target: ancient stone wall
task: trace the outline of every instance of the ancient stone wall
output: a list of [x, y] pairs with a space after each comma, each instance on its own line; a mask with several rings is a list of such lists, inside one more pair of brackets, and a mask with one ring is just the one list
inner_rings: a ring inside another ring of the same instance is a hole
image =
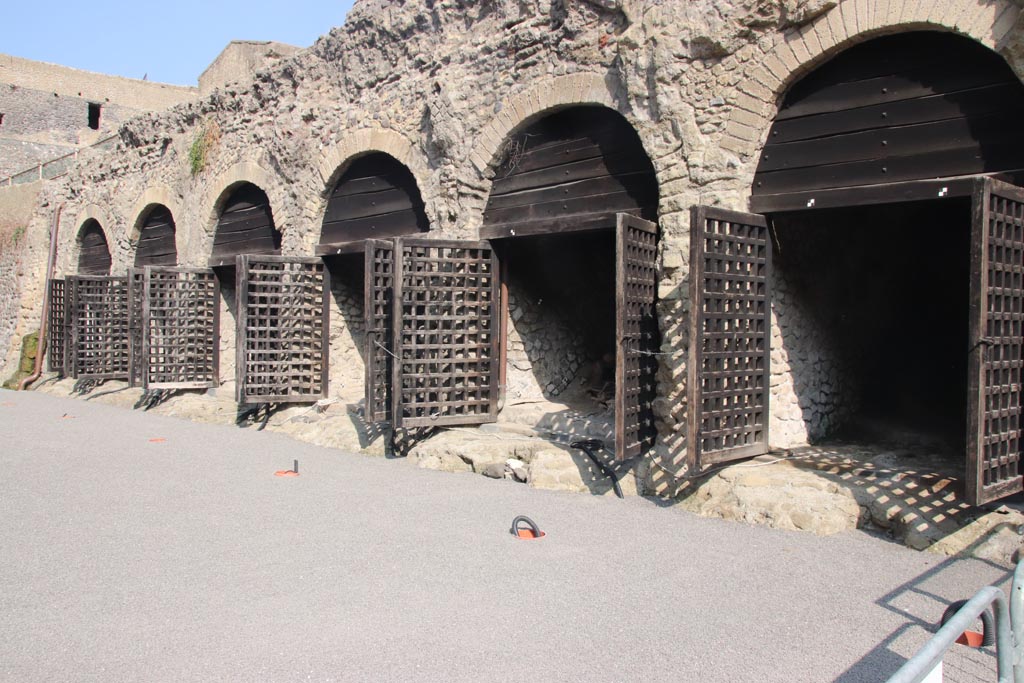
[[199, 90], [202, 95], [207, 95], [217, 88], [235, 82], [248, 79], [252, 73], [258, 69], [264, 68], [285, 57], [295, 54], [301, 48], [273, 41], [257, 41], [235, 40], [230, 43], [199, 76]]
[[[101, 74], [0, 54], [0, 177], [6, 177], [94, 142], [116, 130], [122, 123], [143, 112], [160, 110], [197, 97], [198, 89]], [[95, 127], [90, 127], [89, 105], [99, 108], [99, 117]]]
[[9, 241], [8, 245], [0, 244], [0, 347], [5, 353], [11, 344], [15, 326], [19, 317], [19, 311], [21, 303], [20, 290], [19, 264], [21, 253], [20, 245]]
[[[489, 189], [491, 173], [511, 135], [546, 112], [577, 104], [600, 105], [619, 111], [636, 130], [655, 168], [659, 185], [661, 246], [659, 315], [663, 342], [656, 409], [660, 434], [650, 484], [657, 490], [672, 489], [684, 467], [686, 440], [686, 362], [688, 343], [689, 206], [700, 203], [745, 210], [758, 155], [781, 95], [800, 76], [843, 48], [883, 33], [912, 29], [954, 30], [999, 51], [1020, 72], [1020, 7], [1010, 0], [809, 0], [653, 2], [638, 0], [405, 0], [363, 0], [351, 11], [347, 23], [302, 52], [256, 74], [251, 82], [227, 86], [196, 102], [180, 105], [165, 113], [140, 116], [121, 127], [117, 151], [82, 159], [76, 169], [55, 183], [41, 215], [63, 202], [59, 273], [73, 272], [76, 256], [75, 235], [87, 217], [96, 217], [106, 231], [117, 270], [133, 262], [132, 234], [147, 193], [161, 187], [177, 222], [180, 263], [203, 266], [210, 253], [219, 202], [236, 182], [253, 182], [267, 192], [283, 237], [283, 254], [310, 255], [316, 242], [331, 186], [354, 156], [371, 151], [388, 152], [411, 169], [422, 193], [433, 237], [476, 238]], [[201, 172], [191, 173], [188, 150], [212, 125], [219, 133]], [[786, 303], [777, 300], [778, 332], [786, 349]], [[788, 370], [781, 363], [773, 383], [782, 387]], [[780, 427], [785, 439], [798, 439], [804, 431]]]

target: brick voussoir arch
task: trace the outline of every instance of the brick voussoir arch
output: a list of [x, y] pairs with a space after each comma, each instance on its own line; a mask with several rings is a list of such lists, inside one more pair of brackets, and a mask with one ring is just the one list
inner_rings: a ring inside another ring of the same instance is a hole
[[241, 184], [248, 183], [256, 186], [267, 195], [275, 227], [282, 235], [282, 240], [287, 231], [281, 220], [280, 209], [286, 205], [284, 193], [286, 184], [283, 179], [262, 167], [255, 160], [242, 160], [222, 172], [210, 183], [202, 205], [209, 207], [210, 212], [202, 223], [199, 237], [202, 242], [200, 253], [206, 258], [211, 252], [218, 222], [222, 211], [233, 190]]
[[[168, 186], [163, 184], [149, 185], [135, 203], [129, 216], [132, 221], [130, 232], [128, 236], [133, 249], [137, 248], [143, 225], [153, 207], [159, 205], [165, 206], [169, 210], [177, 225], [180, 221], [183, 213], [182, 204], [182, 198]], [[175, 229], [175, 236], [176, 248], [178, 255], [184, 253], [183, 230]]]
[[891, 0], [887, 6], [875, 0], [842, 0], [837, 6], [802, 28], [784, 34], [762, 60], [754, 60], [745, 72], [732, 102], [733, 107], [720, 142], [720, 147], [745, 158], [755, 157], [763, 146], [780, 101], [790, 86], [802, 76], [837, 53], [855, 44], [879, 35], [910, 30], [938, 30], [954, 32], [969, 37], [994, 50], [1000, 49], [1017, 21], [1022, 9], [1011, 0]]
[[72, 248], [69, 252], [70, 259], [65, 265], [65, 270], [72, 275], [77, 271], [77, 266], [81, 252], [82, 229], [89, 220], [96, 220], [99, 224], [102, 231], [107, 241], [108, 249], [111, 249], [111, 256], [115, 264], [117, 263], [114, 252], [111, 248], [115, 243], [112, 239], [114, 232], [115, 224], [107, 210], [96, 204], [90, 203], [84, 206], [76, 215], [73, 223]]
[[431, 215], [433, 203], [429, 199], [434, 195], [431, 172], [428, 161], [422, 150], [416, 147], [410, 139], [397, 131], [380, 128], [365, 128], [346, 133], [339, 143], [323, 151], [317, 164], [321, 187], [310, 208], [310, 214], [318, 218], [316, 230], [310, 231], [318, 236], [320, 227], [335, 185], [353, 160], [361, 156], [372, 153], [385, 153], [407, 167], [414, 177], [428, 214], [427, 218], [432, 226], [437, 225], [436, 216]]
[[609, 74], [579, 73], [540, 80], [528, 88], [503, 101], [499, 113], [481, 129], [470, 155], [470, 161], [482, 177], [486, 177], [497, 163], [502, 147], [515, 130], [531, 123], [541, 116], [555, 109], [576, 105], [597, 105], [607, 107], [627, 116], [628, 104], [616, 96], [621, 84]]

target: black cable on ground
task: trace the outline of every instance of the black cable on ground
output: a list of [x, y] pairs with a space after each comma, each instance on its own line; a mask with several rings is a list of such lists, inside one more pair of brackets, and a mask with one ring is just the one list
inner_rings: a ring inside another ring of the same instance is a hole
[[614, 491], [618, 498], [623, 499], [624, 497], [617, 477], [613, 470], [600, 461], [593, 451], [596, 449], [603, 449], [604, 445], [600, 440], [594, 439], [571, 442], [570, 447], [583, 451], [601, 472], [611, 480]]

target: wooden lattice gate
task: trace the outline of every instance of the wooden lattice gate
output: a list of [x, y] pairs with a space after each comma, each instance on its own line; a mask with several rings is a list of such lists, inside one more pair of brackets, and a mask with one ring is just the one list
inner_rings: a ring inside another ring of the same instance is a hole
[[128, 310], [128, 278], [124, 276], [77, 276], [70, 280], [74, 283], [72, 300], [73, 330], [73, 375], [74, 379], [128, 379], [130, 368]]
[[497, 257], [487, 242], [455, 242], [415, 239], [397, 239], [395, 243], [393, 336], [392, 423], [395, 428], [475, 424], [495, 421], [497, 415], [499, 344], [499, 289]]
[[219, 385], [219, 309], [218, 298], [219, 284], [213, 270], [150, 266], [145, 268], [142, 304], [141, 346], [143, 358], [142, 384], [146, 390], [211, 388]]
[[728, 211], [711, 207], [694, 207], [691, 222], [691, 326], [689, 364], [689, 467], [695, 472], [708, 465], [761, 454], [767, 451], [769, 418], [770, 300], [771, 242], [764, 216]]
[[365, 396], [364, 413], [367, 423], [385, 423], [391, 420], [391, 389], [393, 342], [392, 300], [394, 284], [394, 243], [387, 240], [367, 240], [365, 258], [364, 313], [366, 322], [365, 351], [366, 364], [365, 375]]
[[50, 279], [49, 284], [49, 298], [50, 304], [48, 322], [48, 363], [49, 371], [63, 374], [67, 373], [65, 365], [67, 330], [66, 281], [62, 279]]
[[237, 257], [238, 296], [238, 317], [236, 369], [238, 402], [244, 404], [295, 402], [310, 402], [326, 397], [328, 384], [329, 306], [330, 288], [329, 273], [321, 259], [288, 257], [242, 255]]
[[144, 281], [144, 268], [129, 268], [128, 273], [128, 310], [130, 370], [128, 381], [130, 387], [138, 387], [143, 385], [146, 359], [143, 344], [143, 332], [144, 322], [143, 313]]
[[617, 342], [615, 397], [615, 457], [620, 460], [641, 455], [653, 447], [657, 433], [654, 418], [653, 404], [657, 390], [657, 355], [660, 344], [655, 306], [657, 289], [657, 225], [628, 214], [618, 214], [617, 219], [616, 248], [616, 336]]
[[1022, 433], [1022, 390], [1024, 358], [1024, 189], [989, 179], [978, 179], [973, 198], [970, 306], [966, 496], [971, 505], [980, 505], [1022, 490], [1021, 452], [1024, 441]]

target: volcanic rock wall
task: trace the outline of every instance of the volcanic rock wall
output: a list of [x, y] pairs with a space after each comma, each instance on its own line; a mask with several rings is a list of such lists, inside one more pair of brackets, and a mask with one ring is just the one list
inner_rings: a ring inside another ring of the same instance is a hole
[[[661, 365], [656, 406], [660, 436], [651, 483], [659, 490], [671, 489], [682, 470], [686, 443], [686, 364], [688, 340], [689, 207], [700, 202], [745, 210], [759, 151], [781, 96], [796, 79], [839, 50], [876, 35], [911, 29], [955, 30], [999, 51], [1020, 72], [1020, 7], [1008, 0], [695, 0], [688, 2], [621, 0], [361, 0], [342, 25], [309, 48], [259, 73], [248, 83], [227, 86], [198, 101], [134, 119], [120, 128], [120, 143], [114, 153], [87, 155], [71, 173], [47, 186], [30, 230], [43, 232], [56, 206], [63, 205], [57, 273], [75, 271], [78, 231], [87, 218], [96, 218], [107, 233], [116, 271], [131, 265], [139, 215], [155, 201], [167, 206], [176, 217], [179, 263], [204, 266], [210, 254], [218, 209], [232, 186], [248, 181], [267, 191], [286, 255], [312, 255], [331, 188], [353, 157], [371, 151], [385, 152], [407, 165], [417, 180], [434, 237], [477, 238], [494, 168], [512, 134], [548, 111], [575, 105], [600, 105], [619, 111], [635, 128], [653, 164], [659, 184]], [[212, 128], [218, 132], [201, 169], [193, 173], [189, 151]], [[333, 343], [333, 366], [360, 361], [353, 345]], [[778, 379], [772, 404], [792, 404], [790, 383]], [[19, 329], [32, 329], [33, 308], [25, 310]], [[38, 280], [45, 260], [37, 259], [28, 277]], [[336, 338], [348, 316], [337, 316], [332, 328]], [[335, 292], [345, 308], [348, 296]]]

